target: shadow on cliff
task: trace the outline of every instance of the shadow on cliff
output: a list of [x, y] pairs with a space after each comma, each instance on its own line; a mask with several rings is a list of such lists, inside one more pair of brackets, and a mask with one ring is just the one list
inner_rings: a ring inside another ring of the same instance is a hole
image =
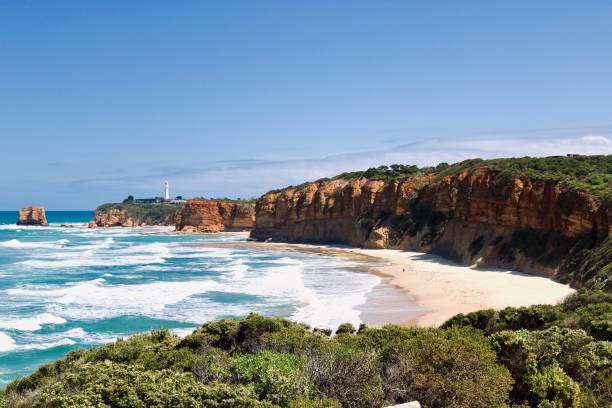
[[[485, 267], [477, 267], [461, 264], [435, 254], [427, 253], [416, 253], [416, 255], [412, 257], [412, 260], [421, 261], [444, 266], [455, 267], [459, 267], [463, 268], [468, 267], [473, 270], [482, 273], [504, 273], [523, 277], [538, 278], [542, 277], [539, 275], [516, 271], [508, 269]], [[405, 253], [409, 251], [401, 251]], [[414, 254], [416, 252], [410, 252]]]

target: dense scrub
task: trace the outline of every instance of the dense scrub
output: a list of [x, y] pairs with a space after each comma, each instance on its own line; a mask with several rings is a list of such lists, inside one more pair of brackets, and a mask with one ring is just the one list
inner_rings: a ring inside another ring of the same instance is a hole
[[179, 204], [163, 203], [151, 204], [128, 202], [122, 203], [111, 203], [100, 205], [95, 211], [106, 212], [112, 209], [122, 209], [126, 211], [128, 216], [138, 221], [139, 224], [143, 223], [147, 225], [174, 225], [174, 217], [181, 208], [183, 206]]
[[481, 330], [487, 335], [504, 330], [517, 330], [521, 329], [540, 330], [556, 326], [563, 328], [580, 329], [597, 340], [603, 340], [612, 341], [612, 294], [599, 291], [588, 291], [582, 290], [570, 296], [560, 305], [539, 305], [517, 308], [509, 307], [499, 311], [491, 310], [483, 310], [467, 314], [459, 314], [446, 322], [442, 327], [471, 327]]
[[557, 321], [551, 318], [554, 312], [539, 312], [509, 319], [510, 323], [482, 327], [459, 327], [467, 316], [458, 316], [441, 329], [415, 329], [390, 326], [375, 330], [362, 325], [358, 331], [349, 324], [341, 325], [333, 337], [328, 330], [312, 330], [302, 325], [278, 318], [268, 318], [253, 314], [242, 320], [223, 320], [207, 323], [182, 340], [162, 329], [146, 335], [136, 335], [99, 348], [71, 352], [65, 359], [42, 367], [33, 374], [10, 384], [0, 396], [0, 407], [290, 407], [297, 408], [381, 407], [418, 399], [425, 407], [604, 407], [612, 403], [612, 343], [595, 339], [584, 330], [558, 326], [562, 315], [588, 315], [587, 309], [608, 308], [610, 299], [605, 295], [585, 292], [571, 298], [558, 308]]
[[255, 198], [239, 198], [241, 197], [236, 198], [220, 197], [216, 198], [212, 197], [206, 197], [198, 196], [190, 199], [192, 200], [215, 201], [220, 201], [238, 204], [246, 204], [255, 203], [257, 199]]
[[526, 176], [534, 179], [547, 180], [554, 180], [573, 189], [586, 191], [608, 200], [612, 200], [612, 155], [595, 155], [589, 156], [571, 155], [569, 156], [555, 156], [539, 158], [528, 157], [485, 160], [475, 159], [460, 162], [441, 169], [443, 175], [455, 174], [461, 171], [481, 167], [488, 167], [510, 177]]
[[498, 171], [503, 175], [512, 178], [526, 176], [535, 179], [556, 181], [561, 184], [576, 190], [589, 192], [601, 198], [612, 200], [612, 155], [594, 155], [590, 156], [570, 155], [571, 156], [531, 157], [495, 159], [486, 160], [480, 159], [470, 159], [454, 164], [442, 163], [434, 167], [419, 168], [412, 165], [401, 165], [381, 166], [362, 171], [343, 173], [332, 178], [353, 179], [363, 177], [373, 180], [381, 180], [388, 181], [404, 179], [419, 174], [430, 174], [436, 176], [443, 176], [454, 175], [467, 170], [473, 170], [477, 168], [488, 168]]
[[[612, 406], [612, 294], [601, 292], [589, 292], [582, 290], [570, 296], [560, 305], [539, 305], [517, 308], [506, 308], [500, 311], [484, 310], [465, 315], [460, 314], [447, 321], [442, 328], [472, 327], [488, 335], [500, 361], [511, 371], [515, 382], [511, 395], [513, 401], [529, 401], [532, 406], [572, 407], [576, 406], [595, 407]], [[546, 399], [550, 400], [555, 404], [547, 405]]]

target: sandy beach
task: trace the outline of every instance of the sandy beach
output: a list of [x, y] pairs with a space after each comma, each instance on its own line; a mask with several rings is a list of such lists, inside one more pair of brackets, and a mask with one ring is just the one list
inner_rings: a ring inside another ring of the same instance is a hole
[[535, 304], [556, 304], [575, 291], [568, 286], [543, 277], [518, 272], [492, 268], [473, 268], [457, 264], [435, 255], [394, 250], [345, 249], [345, 250], [380, 258], [386, 261], [386, 265], [375, 268], [383, 274], [391, 277], [391, 283], [406, 290], [413, 295], [418, 305], [429, 310], [416, 319], [416, 326], [437, 326], [458, 313], [467, 313], [487, 308], [498, 309], [510, 306], [527, 306]]
[[[401, 324], [421, 327], [438, 326], [457, 313], [467, 313], [483, 309], [500, 309], [510, 306], [517, 307], [538, 304], [556, 304], [575, 291], [571, 287], [546, 278], [514, 271], [492, 268], [473, 268], [457, 264], [436, 255], [387, 249], [366, 249], [337, 246], [272, 243], [251, 243], [247, 246], [280, 247], [286, 249], [321, 252], [329, 255], [353, 257], [358, 256], [377, 260], [369, 269], [373, 272], [389, 278], [388, 283], [406, 291], [405, 302], [419, 306], [403, 319], [398, 319]], [[377, 325], [384, 323], [398, 323], [397, 312], [398, 298], [394, 295], [388, 302], [389, 316], [379, 313], [375, 318], [371, 317]], [[365, 316], [368, 312], [368, 304], [361, 309]], [[378, 303], [387, 301], [379, 296], [376, 300]], [[376, 308], [385, 310], [385, 306], [378, 304]]]

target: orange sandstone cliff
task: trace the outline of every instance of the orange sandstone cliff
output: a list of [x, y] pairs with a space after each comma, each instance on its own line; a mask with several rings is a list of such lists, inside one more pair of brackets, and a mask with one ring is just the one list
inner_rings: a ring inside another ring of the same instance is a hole
[[255, 227], [255, 204], [247, 202], [238, 202], [226, 200], [189, 200], [178, 213], [176, 219], [176, 230], [187, 232], [211, 232], [234, 231], [248, 231]]
[[[338, 243], [370, 248], [394, 248], [435, 253], [468, 265], [508, 268], [546, 276], [578, 286], [593, 285], [592, 279], [600, 279], [584, 259], [592, 249], [602, 245], [611, 246], [609, 237], [612, 215], [611, 204], [587, 193], [570, 189], [554, 181], [533, 179], [525, 176], [511, 178], [503, 176], [497, 171], [484, 167], [460, 172], [454, 175], [443, 177], [434, 173], [419, 175], [397, 181], [373, 181], [365, 178], [324, 180], [270, 192], [261, 197], [256, 204], [256, 225], [251, 234], [252, 239], [289, 242]], [[609, 286], [608, 280], [595, 286]], [[611, 256], [608, 250], [605, 255], [608, 262]]]
[[170, 226], [174, 225], [177, 214], [181, 207], [180, 205], [160, 204], [148, 204], [114, 203], [99, 206], [95, 211], [94, 218], [89, 224], [89, 228], [102, 227], [129, 227], [152, 226]]
[[45, 210], [43, 207], [27, 207], [19, 209], [19, 214], [18, 218], [17, 225], [30, 225], [47, 226], [48, 224], [46, 217]]

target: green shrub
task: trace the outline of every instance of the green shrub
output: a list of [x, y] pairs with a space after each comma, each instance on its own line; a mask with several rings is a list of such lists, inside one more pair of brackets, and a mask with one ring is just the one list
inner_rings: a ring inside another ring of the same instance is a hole
[[108, 361], [104, 363], [85, 363], [76, 370], [62, 374], [56, 382], [42, 390], [39, 400], [34, 406], [47, 407], [70, 407], [101, 406], [124, 407], [192, 407], [207, 406], [230, 407], [260, 407], [269, 406], [258, 401], [250, 388], [217, 384], [209, 386], [196, 382], [190, 374], [166, 370], [153, 371], [144, 369], [139, 366], [129, 366]]
[[[591, 401], [597, 401], [597, 406], [612, 403], [611, 393], [601, 392], [610, 382], [607, 378], [612, 371], [606, 342], [594, 343], [592, 338], [583, 331], [564, 328], [552, 327], [546, 330], [530, 332], [526, 330], [514, 331], [503, 331], [492, 335], [490, 339], [499, 361], [509, 369], [515, 381], [511, 396], [512, 400], [517, 403], [528, 401], [534, 406], [577, 406], [581, 393], [580, 389], [585, 390], [584, 397]], [[608, 369], [608, 375], [600, 375]], [[599, 390], [595, 394], [591, 390]]]
[[284, 407], [288, 407], [292, 401], [299, 399], [310, 399], [320, 397], [319, 393], [314, 386], [303, 372], [303, 360], [293, 354], [280, 354], [269, 352], [265, 352], [259, 355], [246, 355], [235, 357], [232, 361], [230, 369], [233, 383], [253, 386], [256, 394], [260, 400], [266, 400]]
[[482, 310], [464, 315], [460, 314], [453, 317], [444, 323], [442, 327], [461, 327], [470, 326], [482, 330], [487, 334], [505, 330], [518, 330], [522, 329], [537, 330], [544, 329], [554, 326], [582, 329], [596, 339], [607, 340], [612, 340], [612, 294], [599, 291], [591, 291], [581, 290], [571, 295], [559, 306], [549, 305], [538, 305], [517, 308], [509, 307], [500, 311]]
[[184, 338], [179, 345], [182, 347], [187, 347], [193, 350], [203, 349], [213, 346], [225, 350], [232, 350], [236, 348], [236, 340], [239, 324], [238, 320], [230, 319], [223, 319], [225, 320], [213, 321], [205, 324], [199, 329]]
[[[361, 325], [357, 333], [351, 325], [341, 325], [333, 337], [286, 320], [253, 314], [242, 320], [225, 320], [207, 323], [182, 340], [163, 329], [147, 335], [137, 335], [97, 348], [71, 352], [62, 360], [42, 366], [33, 374], [9, 384], [0, 394], [0, 407], [20, 408], [41, 407], [289, 407], [298, 408], [381, 407], [416, 399], [428, 407], [501, 407], [508, 403], [515, 407], [585, 407], [612, 406], [612, 342], [595, 340], [584, 330], [558, 326], [568, 323], [568, 317], [577, 316], [591, 326], [588, 313], [594, 313], [597, 319], [605, 319], [609, 295], [584, 291], [570, 297], [554, 311], [546, 307], [523, 308], [500, 311], [483, 311], [453, 318], [444, 329], [405, 328], [391, 325], [378, 329]], [[539, 329], [499, 330], [504, 327], [524, 326]]]
[[305, 370], [310, 379], [323, 395], [336, 399], [345, 407], [364, 408], [374, 408], [383, 406], [384, 398], [377, 353], [357, 350], [347, 347], [343, 347], [337, 343], [329, 343], [320, 349], [313, 352], [306, 361]]
[[541, 371], [529, 378], [530, 389], [531, 393], [530, 396], [531, 400], [538, 408], [549, 407], [574, 407], [578, 406], [580, 399], [580, 386], [575, 382], [557, 365], [552, 365], [543, 368]]
[[350, 323], [344, 323], [340, 325], [339, 326], [336, 331], [336, 335], [343, 334], [354, 334], [356, 331], [355, 327]]
[[387, 397], [391, 400], [401, 402], [416, 400], [429, 407], [494, 407], [503, 405], [512, 386], [512, 378], [508, 370], [496, 362], [496, 355], [483, 335], [475, 331], [462, 329], [436, 330], [420, 330], [410, 338], [387, 348], [383, 354], [383, 381]]
[[342, 408], [341, 404], [337, 401], [333, 399], [325, 398], [313, 400], [298, 399], [300, 400], [291, 401], [290, 408]]

